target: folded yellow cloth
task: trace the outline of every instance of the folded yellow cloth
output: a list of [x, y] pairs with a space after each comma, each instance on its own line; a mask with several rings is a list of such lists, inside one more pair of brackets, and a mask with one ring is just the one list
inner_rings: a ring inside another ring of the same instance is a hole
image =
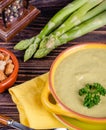
[[9, 93], [11, 94], [12, 99], [17, 106], [19, 112], [20, 122], [25, 125], [30, 127], [38, 129], [47, 128], [62, 127], [66, 127], [61, 123], [49, 112], [44, 108], [41, 102], [41, 94], [46, 82], [48, 78], [48, 73], [46, 74], [44, 74], [33, 79], [25, 82], [24, 83], [13, 87], [9, 89]]

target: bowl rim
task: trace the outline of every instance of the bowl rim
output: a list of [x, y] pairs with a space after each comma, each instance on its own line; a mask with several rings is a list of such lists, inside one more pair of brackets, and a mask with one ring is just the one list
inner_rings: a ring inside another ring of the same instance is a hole
[[14, 53], [9, 50], [8, 50], [5, 48], [0, 48], [0, 52], [2, 52], [9, 55], [14, 65], [14, 67], [13, 71], [9, 76], [8, 78], [0, 82], [0, 90], [9, 88], [7, 87], [5, 86], [11, 82], [13, 82], [13, 78], [14, 80], [17, 76], [19, 68], [19, 63]]
[[[85, 128], [82, 128], [84, 124], [86, 128], [87, 127], [88, 129], [92, 127], [92, 130], [96, 130], [99, 129], [100, 130], [101, 129], [102, 130], [102, 128], [101, 127], [103, 127], [104, 130], [104, 127], [106, 127], [106, 124], [95, 124], [95, 123], [91, 123], [90, 124], [85, 122], [81, 122], [81, 121], [77, 120], [74, 119], [74, 121], [72, 122], [67, 119], [67, 117], [61, 115], [53, 114], [55, 118], [68, 127], [75, 130], [82, 130], [82, 129], [85, 129]], [[96, 129], [95, 128], [93, 128], [94, 125], [96, 127]], [[68, 118], [70, 118], [71, 120], [73, 120], [73, 118], [72, 119], [69, 117]], [[77, 122], [81, 124], [77, 124]], [[88, 125], [86, 126], [86, 125]], [[90, 127], [88, 128], [88, 127]], [[74, 122], [74, 123], [73, 122]], [[77, 125], [76, 125], [77, 124]], [[99, 128], [98, 128], [99, 127]]]
[[[83, 114], [79, 114], [81, 113], [79, 112], [80, 113], [76, 112], [67, 106], [61, 101], [59, 97], [56, 93], [53, 86], [54, 86], [52, 80], [53, 82], [53, 76], [56, 65], [57, 64], [59, 64], [58, 61], [64, 59], [64, 57], [65, 57], [70, 53], [68, 52], [73, 53], [74, 53], [79, 50], [89, 48], [89, 47], [92, 48], [90, 47], [96, 48], [94, 47], [102, 48], [106, 48], [106, 44], [104, 43], [98, 43], [92, 42], [94, 43], [84, 43], [84, 44], [82, 43], [69, 47], [60, 53], [53, 62], [50, 68], [49, 77], [49, 86], [48, 86], [50, 90], [50, 91], [57, 103], [61, 106], [63, 107], [61, 108], [67, 111], [72, 113], [78, 117], [80, 117], [84, 119], [86, 119], [90, 121], [93, 120], [91, 121], [98, 122], [102, 122], [100, 123], [105, 122], [106, 124], [106, 117], [96, 117], [88, 116]], [[63, 55], [63, 59], [62, 57]]]

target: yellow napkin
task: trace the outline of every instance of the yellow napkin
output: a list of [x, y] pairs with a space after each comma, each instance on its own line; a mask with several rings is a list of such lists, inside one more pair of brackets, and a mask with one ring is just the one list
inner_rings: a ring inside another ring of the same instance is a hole
[[41, 94], [46, 82], [48, 78], [48, 74], [44, 74], [31, 80], [27, 81], [22, 84], [15, 86], [9, 89], [9, 93], [10, 93], [14, 102], [17, 106], [19, 112], [20, 122], [23, 124], [32, 128], [36, 128], [37, 129], [42, 128], [47, 128], [62, 127], [66, 127], [61, 123], [50, 113], [44, 108], [41, 102]]

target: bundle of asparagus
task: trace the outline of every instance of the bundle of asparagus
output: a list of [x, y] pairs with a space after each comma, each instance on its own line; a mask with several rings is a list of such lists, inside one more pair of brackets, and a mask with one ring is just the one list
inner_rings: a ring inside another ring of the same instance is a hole
[[34, 58], [41, 58], [45, 56], [49, 53], [54, 49], [59, 46], [68, 42], [87, 33], [92, 31], [105, 25], [106, 25], [106, 0], [75, 0], [62, 9], [55, 15], [51, 19], [45, 26], [38, 35], [33, 37], [30, 39], [23, 40], [18, 43], [14, 48], [14, 49], [21, 50], [25, 50], [24, 61], [26, 61], [32, 57], [34, 54]]

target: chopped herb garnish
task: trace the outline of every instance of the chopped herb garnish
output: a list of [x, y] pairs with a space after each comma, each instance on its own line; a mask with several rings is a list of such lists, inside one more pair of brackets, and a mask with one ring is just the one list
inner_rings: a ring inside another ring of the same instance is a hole
[[85, 87], [79, 90], [79, 94], [80, 96], [84, 96], [83, 106], [84, 105], [86, 107], [90, 108], [96, 105], [100, 102], [101, 98], [100, 100], [100, 96], [105, 96], [106, 94], [106, 90], [101, 84], [97, 83], [92, 83], [94, 84], [86, 84]]

